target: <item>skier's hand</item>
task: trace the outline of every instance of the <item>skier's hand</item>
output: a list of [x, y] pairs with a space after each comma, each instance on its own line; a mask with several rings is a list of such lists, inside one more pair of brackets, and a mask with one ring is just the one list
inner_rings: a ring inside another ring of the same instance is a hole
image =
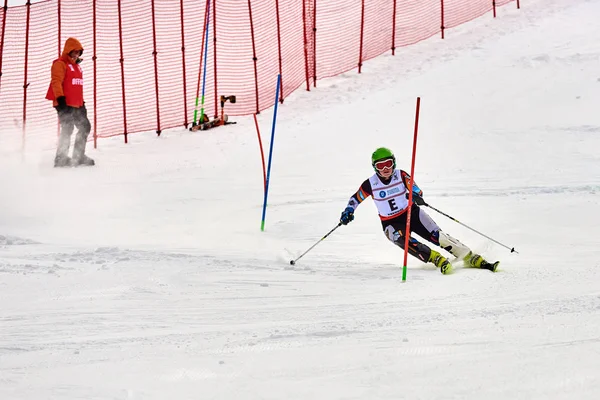
[[69, 109], [68, 105], [67, 105], [65, 96], [61, 96], [57, 98], [56, 99], [57, 103], [58, 103], [57, 107], [56, 107], [59, 113], [64, 113], [68, 111]]
[[354, 210], [353, 208], [348, 206], [342, 213], [340, 218], [340, 222], [344, 225], [346, 225], [354, 219]]
[[[416, 205], [422, 206], [426, 205], [426, 203], [423, 198], [416, 193], [413, 192], [413, 196], [412, 197], [413, 203], [418, 204]], [[406, 196], [407, 200], [409, 198], [409, 194], [407, 192]]]

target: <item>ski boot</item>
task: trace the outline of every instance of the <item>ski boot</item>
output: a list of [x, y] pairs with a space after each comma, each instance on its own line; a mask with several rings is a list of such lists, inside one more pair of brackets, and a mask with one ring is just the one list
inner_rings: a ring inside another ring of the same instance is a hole
[[496, 273], [497, 268], [499, 264], [499, 261], [492, 263], [487, 262], [481, 255], [476, 254], [470, 251], [464, 258], [466, 266], [474, 268], [486, 269]]
[[449, 261], [438, 252], [434, 250], [431, 250], [430, 256], [428, 261], [440, 268], [442, 274], [450, 274], [453, 270], [453, 268]]

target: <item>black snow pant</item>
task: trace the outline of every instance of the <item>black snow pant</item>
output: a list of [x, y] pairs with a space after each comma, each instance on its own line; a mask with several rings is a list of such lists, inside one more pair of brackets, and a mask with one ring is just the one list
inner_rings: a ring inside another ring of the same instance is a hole
[[[430, 216], [417, 205], [413, 203], [411, 210], [411, 232], [416, 234], [435, 245], [440, 246], [439, 239], [439, 233], [440, 229]], [[404, 213], [390, 220], [381, 221], [384, 232], [389, 240], [404, 250], [407, 216], [407, 212]], [[424, 262], [428, 262], [432, 250], [426, 245], [420, 242], [411, 235], [409, 239], [409, 246], [408, 253]]]
[[68, 155], [72, 136], [75, 126], [78, 130], [74, 143], [73, 154], [73, 159], [81, 159], [84, 155], [88, 136], [91, 130], [91, 125], [87, 116], [87, 112], [85, 105], [79, 108], [69, 107], [63, 111], [57, 110], [61, 129], [57, 148], [56, 159], [67, 159]]

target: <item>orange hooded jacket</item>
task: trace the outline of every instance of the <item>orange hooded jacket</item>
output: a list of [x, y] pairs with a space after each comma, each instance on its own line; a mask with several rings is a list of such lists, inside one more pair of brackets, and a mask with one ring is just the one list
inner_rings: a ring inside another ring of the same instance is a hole
[[76, 50], [83, 52], [83, 48], [80, 42], [74, 38], [68, 38], [65, 44], [61, 57], [54, 61], [51, 70], [51, 82], [45, 99], [53, 100], [53, 107], [58, 105], [56, 98], [64, 96], [68, 106], [79, 108], [83, 105], [83, 76], [81, 68], [76, 61], [74, 61], [69, 57], [69, 53]]

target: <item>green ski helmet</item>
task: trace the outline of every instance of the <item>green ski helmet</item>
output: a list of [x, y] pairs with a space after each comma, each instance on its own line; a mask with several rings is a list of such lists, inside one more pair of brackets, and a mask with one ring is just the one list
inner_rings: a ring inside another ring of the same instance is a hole
[[392, 168], [395, 169], [396, 167], [396, 161], [395, 157], [393, 153], [390, 149], [384, 147], [380, 147], [374, 151], [371, 158], [372, 158], [372, 165], [375, 171], [378, 172], [376, 166], [375, 168], [375, 163], [382, 160], [390, 159], [394, 162]]

